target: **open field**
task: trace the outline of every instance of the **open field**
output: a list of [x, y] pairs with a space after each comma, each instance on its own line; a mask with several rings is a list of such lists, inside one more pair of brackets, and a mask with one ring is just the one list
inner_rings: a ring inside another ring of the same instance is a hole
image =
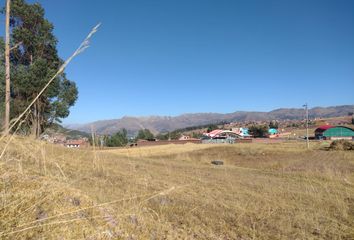
[[[321, 150], [326, 143], [316, 143], [311, 150], [306, 150], [303, 143], [214, 145], [172, 145], [151, 147], [94, 151], [90, 150], [74, 150], [25, 139], [15, 139], [1, 161], [0, 208], [0, 239], [28, 239], [32, 238], [53, 239], [354, 239], [354, 152]], [[224, 160], [224, 166], [211, 166], [210, 161], [216, 159]]]

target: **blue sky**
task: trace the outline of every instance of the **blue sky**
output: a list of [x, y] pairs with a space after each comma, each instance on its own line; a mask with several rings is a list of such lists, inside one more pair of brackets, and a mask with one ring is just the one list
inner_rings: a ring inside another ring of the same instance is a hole
[[67, 58], [83, 39], [94, 25], [101, 21], [101, 28], [92, 41], [89, 49], [74, 60], [66, 70], [68, 78], [75, 81], [79, 88], [79, 99], [64, 123], [81, 123], [102, 119], [118, 118], [123, 116], [172, 115], [194, 112], [233, 112], [239, 110], [251, 110], [266, 111], [282, 107], [300, 107], [307, 101], [310, 107], [317, 106], [328, 106], [354, 103], [354, 0], [133, 0], [126, 1], [118, 0], [93, 1], [75, 0], [39, 0], [46, 10], [46, 16], [55, 26], [55, 34], [59, 40], [59, 53], [62, 58]]

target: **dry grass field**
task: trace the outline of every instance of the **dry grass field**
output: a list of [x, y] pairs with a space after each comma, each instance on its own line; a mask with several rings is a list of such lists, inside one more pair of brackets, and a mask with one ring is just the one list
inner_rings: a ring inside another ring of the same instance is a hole
[[[325, 144], [317, 143], [311, 145], [312, 150], [306, 150], [304, 143], [211, 145], [171, 145], [152, 147], [93, 151], [69, 149], [27, 139], [15, 139], [9, 146], [0, 164], [0, 239], [354, 239], [354, 151], [326, 151], [322, 149]], [[217, 159], [224, 161], [224, 165], [218, 166], [209, 163]]]

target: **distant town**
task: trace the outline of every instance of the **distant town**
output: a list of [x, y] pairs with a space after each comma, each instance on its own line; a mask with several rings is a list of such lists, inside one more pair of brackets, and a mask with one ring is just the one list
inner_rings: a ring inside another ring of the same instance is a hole
[[[78, 131], [73, 135], [73, 130], [65, 130], [58, 131], [52, 130], [44, 132], [41, 136], [41, 139], [48, 142], [70, 148], [84, 148], [94, 144], [98, 147], [126, 147], [147, 146], [171, 144], [176, 144], [195, 143], [199, 144], [208, 143], [223, 143], [227, 144], [259, 142], [267, 142], [269, 143], [283, 141], [301, 141], [306, 140], [306, 120], [275, 120], [271, 121], [254, 121], [211, 124], [200, 126], [189, 127], [182, 129], [178, 129], [171, 132], [154, 134], [148, 129], [141, 129], [136, 136], [128, 136], [127, 132], [124, 128], [111, 135], [98, 134], [93, 131], [91, 134]], [[314, 141], [343, 139], [350, 140], [354, 140], [354, 119], [350, 112], [347, 116], [330, 118], [315, 118], [308, 121], [309, 140]]]

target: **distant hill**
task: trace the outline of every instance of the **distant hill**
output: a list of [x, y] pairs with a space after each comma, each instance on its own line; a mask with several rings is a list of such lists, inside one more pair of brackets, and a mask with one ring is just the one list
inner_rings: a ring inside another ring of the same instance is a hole
[[[116, 132], [123, 128], [127, 129], [129, 135], [134, 135], [141, 129], [148, 128], [154, 133], [166, 132], [188, 127], [224, 122], [264, 121], [269, 120], [293, 120], [304, 119], [304, 109], [300, 108], [282, 108], [267, 112], [255, 112], [239, 111], [232, 113], [220, 114], [222, 113], [199, 113], [185, 114], [173, 117], [167, 116], [132, 117], [125, 116], [124, 118], [109, 120], [102, 120], [85, 124], [66, 125], [65, 127], [71, 129], [82, 131], [87, 133], [91, 132], [91, 126], [93, 126], [96, 132], [100, 134], [111, 134]], [[323, 118], [345, 116], [354, 111], [354, 105], [342, 105], [344, 106], [322, 107], [316, 107], [309, 110], [310, 118]]]
[[45, 130], [43, 134], [53, 135], [57, 134], [61, 134], [67, 137], [67, 139], [74, 139], [85, 138], [89, 138], [90, 136], [91, 135], [87, 132], [85, 132], [73, 129], [68, 129], [58, 124], [53, 124], [53, 125], [46, 129]]

